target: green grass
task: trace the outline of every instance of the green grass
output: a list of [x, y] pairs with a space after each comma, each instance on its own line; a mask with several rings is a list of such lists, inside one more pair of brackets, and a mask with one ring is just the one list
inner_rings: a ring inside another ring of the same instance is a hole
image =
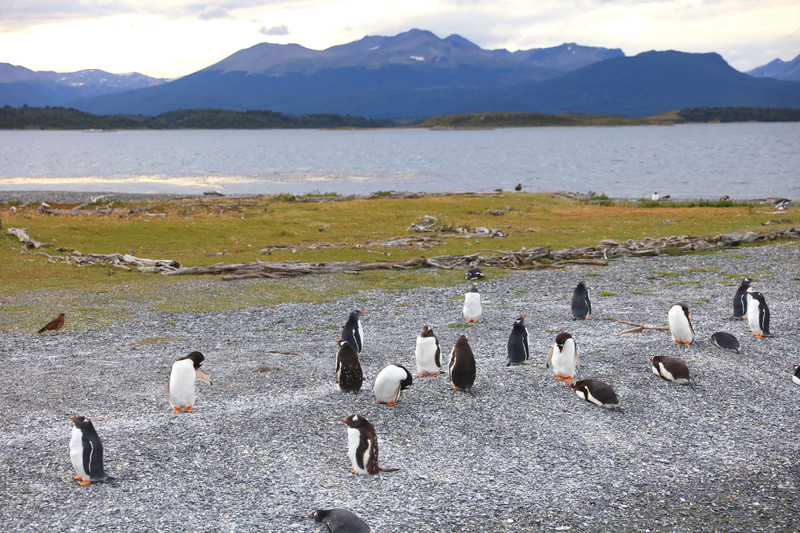
[[[403, 199], [379, 198], [342, 201], [304, 202], [306, 198], [287, 195], [241, 199], [211, 198], [115, 204], [114, 208], [147, 208], [131, 216], [55, 216], [38, 213], [35, 206], [0, 206], [3, 228], [26, 228], [32, 238], [55, 245], [39, 250], [23, 250], [16, 238], [3, 234], [0, 240], [0, 298], [3, 302], [0, 329], [27, 331], [37, 329], [61, 310], [67, 312], [66, 330], [84, 330], [130, 319], [132, 305], [144, 303], [148, 308], [173, 312], [213, 312], [252, 306], [267, 306], [290, 302], [324, 303], [363, 290], [401, 291], [422, 286], [448, 286], [465, 284], [462, 270], [373, 271], [282, 280], [264, 280], [229, 283], [212, 276], [200, 281], [191, 277], [145, 275], [135, 271], [113, 270], [108, 266], [77, 267], [58, 260], [49, 263], [47, 255], [66, 257], [72, 249], [87, 253], [133, 253], [142, 258], [175, 260], [186, 266], [263, 261], [353, 261], [402, 260], [425, 256], [472, 254], [482, 249], [516, 250], [538, 246], [561, 248], [593, 245], [603, 239], [624, 240], [685, 234], [710, 235], [734, 231], [761, 231], [768, 216], [747, 207], [693, 207], [672, 205], [653, 210], [630, 203], [606, 205], [539, 194], [465, 194]], [[434, 248], [401, 247], [383, 248], [380, 243], [387, 238], [414, 235], [407, 227], [426, 215], [436, 215], [444, 228], [484, 226], [508, 231], [506, 239], [463, 239], [447, 232]], [[492, 280], [509, 274], [508, 270], [488, 267], [482, 271]], [[488, 210], [504, 210], [511, 207], [501, 218], [483, 213]], [[335, 246], [310, 248], [328, 242]], [[74, 205], [53, 205], [67, 210]], [[665, 217], [674, 223], [663, 224]]]

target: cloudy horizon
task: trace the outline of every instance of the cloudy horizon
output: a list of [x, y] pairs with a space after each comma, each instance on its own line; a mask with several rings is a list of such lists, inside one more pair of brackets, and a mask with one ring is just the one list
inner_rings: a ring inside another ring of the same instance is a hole
[[694, 53], [718, 52], [735, 69], [747, 71], [778, 58], [788, 62], [800, 54], [800, 4], [794, 0], [749, 1], [745, 0], [545, 0], [532, 5], [521, 0], [411, 0], [401, 3], [389, 0], [222, 0], [212, 5], [191, 0], [20, 0], [0, 6], [0, 61], [37, 70], [68, 72], [93, 68], [115, 73], [138, 72], [149, 76], [171, 78], [187, 75], [219, 61], [237, 51], [264, 42], [280, 44], [294, 43], [317, 50], [362, 39], [365, 35], [395, 35], [416, 28], [431, 31], [441, 38], [456, 33], [485, 49], [523, 50], [552, 47], [569, 41], [586, 46], [620, 48], [629, 57], [648, 50], [675, 50]]

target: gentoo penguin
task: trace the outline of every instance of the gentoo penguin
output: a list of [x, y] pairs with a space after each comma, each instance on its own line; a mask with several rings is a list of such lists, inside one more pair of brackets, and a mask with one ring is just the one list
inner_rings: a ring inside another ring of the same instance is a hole
[[512, 327], [512, 330], [508, 340], [507, 349], [507, 355], [508, 357], [506, 366], [521, 364], [528, 364], [529, 352], [528, 333], [524, 323], [525, 315], [516, 319]]
[[363, 349], [364, 337], [364, 333], [361, 318], [366, 313], [359, 310], [355, 310], [351, 312], [347, 321], [343, 328], [341, 340], [346, 341], [355, 349], [357, 353], [361, 353]]
[[571, 308], [574, 319], [588, 319], [588, 315], [591, 314], [591, 305], [587, 288], [586, 289], [585, 282], [580, 281], [574, 290], [571, 302]]
[[747, 292], [751, 297], [748, 306], [748, 324], [753, 336], [760, 339], [764, 336], [772, 336], [769, 330], [770, 312], [763, 294], [759, 292]]
[[552, 346], [547, 358], [546, 367], [550, 367], [552, 363], [552, 369], [556, 376], [556, 379], [570, 383], [579, 364], [579, 355], [574, 340], [570, 334], [565, 332], [562, 332], [557, 335], [554, 345]]
[[678, 302], [671, 307], [668, 313], [668, 323], [671, 336], [675, 344], [682, 344], [688, 346], [694, 339], [695, 335], [690, 318], [688, 306], [684, 303]]
[[484, 278], [484, 274], [481, 272], [480, 268], [475, 267], [471, 267], [466, 271], [465, 275], [465, 279], [469, 281], [478, 280]]
[[800, 385], [800, 365], [792, 365], [793, 369], [794, 369], [793, 378], [793, 382], [799, 385]]
[[308, 516], [314, 518], [315, 522], [324, 524], [330, 533], [370, 533], [371, 529], [365, 521], [352, 512], [346, 509], [337, 508], [335, 509], [317, 510]]
[[715, 332], [711, 337], [713, 344], [721, 348], [734, 351], [734, 352], [739, 353], [740, 345], [736, 337], [730, 333], [724, 332]]
[[671, 356], [655, 356], [650, 358], [652, 372], [667, 380], [682, 384], [688, 384], [690, 381], [688, 366], [682, 360]]
[[441, 352], [439, 340], [434, 333], [432, 328], [426, 325], [422, 330], [416, 341], [415, 353], [417, 368], [419, 377], [432, 376], [437, 376], [441, 369]]
[[404, 367], [398, 364], [390, 364], [383, 368], [375, 377], [373, 383], [373, 391], [378, 403], [385, 403], [391, 406], [396, 404], [400, 396], [401, 391], [411, 386], [413, 381], [411, 373]]
[[195, 381], [200, 380], [212, 385], [211, 379], [204, 373], [198, 370], [204, 361], [204, 355], [198, 351], [194, 351], [184, 357], [179, 359], [173, 363], [168, 385], [168, 398], [170, 403], [174, 409], [173, 413], [178, 413], [184, 410], [187, 412], [193, 412], [193, 405], [196, 400], [195, 393]]
[[464, 390], [470, 393], [476, 377], [476, 367], [475, 358], [468, 341], [467, 335], [461, 335], [456, 342], [451, 352], [449, 367], [449, 376], [454, 390]]
[[788, 207], [791, 202], [792, 201], [786, 198], [781, 198], [777, 200], [774, 203], [775, 208], [779, 210], [784, 210]]
[[381, 468], [378, 464], [378, 444], [376, 432], [372, 424], [362, 415], [353, 415], [340, 421], [348, 425], [348, 456], [351, 462], [350, 472], [363, 475], [373, 475], [379, 472], [389, 472], [399, 470], [395, 468]]
[[472, 284], [471, 288], [465, 294], [463, 309], [462, 311], [465, 322], [470, 323], [477, 323], [482, 315], [481, 297], [475, 284]]
[[40, 334], [46, 331], [56, 331], [63, 327], [65, 320], [65, 313], [60, 313], [57, 317], [53, 319], [49, 322], [42, 328], [37, 332]]
[[113, 479], [105, 473], [103, 463], [103, 448], [102, 443], [91, 421], [82, 415], [70, 419], [74, 424], [71, 435], [70, 446], [71, 461], [77, 473], [74, 479], [79, 481], [79, 485], [87, 485], [94, 481], [109, 481]]
[[659, 196], [658, 192], [653, 192], [653, 193], [651, 196], [651, 201], [658, 201], [660, 197]]
[[339, 346], [336, 363], [336, 379], [339, 392], [350, 392], [357, 393], [360, 389], [363, 383], [363, 373], [357, 352], [347, 340], [337, 341]]
[[747, 320], [747, 313], [748, 301], [747, 294], [753, 281], [758, 281], [752, 278], [744, 278], [738, 288], [733, 298], [733, 318], [740, 318], [743, 320]]
[[602, 381], [595, 379], [585, 379], [567, 385], [572, 388], [579, 397], [587, 401], [606, 408], [622, 412], [616, 393], [610, 385]]

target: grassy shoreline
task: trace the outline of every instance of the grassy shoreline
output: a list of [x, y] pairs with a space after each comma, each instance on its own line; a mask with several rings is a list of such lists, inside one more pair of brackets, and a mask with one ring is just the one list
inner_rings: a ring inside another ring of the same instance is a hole
[[[143, 274], [101, 266], [75, 267], [54, 258], [77, 250], [84, 254], [130, 253], [141, 258], [175, 260], [185, 266], [261, 261], [302, 262], [403, 260], [420, 256], [467, 255], [486, 250], [513, 250], [543, 246], [558, 248], [591, 246], [606, 238], [620, 242], [685, 234], [707, 236], [736, 231], [760, 231], [789, 228], [797, 207], [777, 214], [767, 204], [743, 203], [725, 207], [691, 206], [687, 204], [622, 203], [568, 198], [556, 194], [500, 193], [389, 198], [361, 198], [339, 201], [302, 201], [285, 195], [242, 198], [193, 198], [122, 202], [51, 205], [49, 209], [71, 214], [49, 214], [35, 205], [0, 205], [4, 244], [0, 249], [0, 300], [3, 310], [0, 329], [29, 330], [61, 306], [77, 309], [68, 328], [85, 329], [128, 319], [132, 308], [141, 305], [178, 312], [184, 309], [216, 311], [252, 305], [328, 301], [365, 289], [399, 290], [424, 285], [440, 286], [464, 283], [462, 271], [365, 272], [262, 282], [225, 282], [213, 277], [192, 278]], [[22, 252], [18, 240], [4, 233], [9, 227], [28, 228], [29, 236], [54, 246]], [[428, 216], [436, 217], [438, 232], [420, 233], [408, 228]], [[436, 240], [404, 246], [386, 246], [387, 239], [427, 236]], [[489, 238], [461, 233], [481, 227], [505, 233], [504, 238]], [[499, 269], [488, 273], [494, 277], [506, 274]]]

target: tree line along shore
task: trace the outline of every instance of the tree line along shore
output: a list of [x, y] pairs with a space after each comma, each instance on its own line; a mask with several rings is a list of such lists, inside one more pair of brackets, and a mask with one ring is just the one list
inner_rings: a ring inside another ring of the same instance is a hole
[[71, 108], [57, 107], [34, 107], [24, 106], [17, 108], [6, 106], [0, 109], [0, 129], [8, 130], [29, 129], [56, 130], [207, 129], [288, 129], [417, 127], [436, 129], [481, 129], [522, 127], [650, 125], [666, 125], [688, 123], [769, 122], [800, 122], [800, 108], [754, 108], [750, 107], [690, 108], [640, 118], [606, 115], [519, 113], [474, 113], [412, 119], [371, 119], [359, 116], [331, 114], [290, 115], [266, 110], [239, 111], [219, 109], [192, 109], [171, 111], [154, 116], [136, 115], [96, 115]]

